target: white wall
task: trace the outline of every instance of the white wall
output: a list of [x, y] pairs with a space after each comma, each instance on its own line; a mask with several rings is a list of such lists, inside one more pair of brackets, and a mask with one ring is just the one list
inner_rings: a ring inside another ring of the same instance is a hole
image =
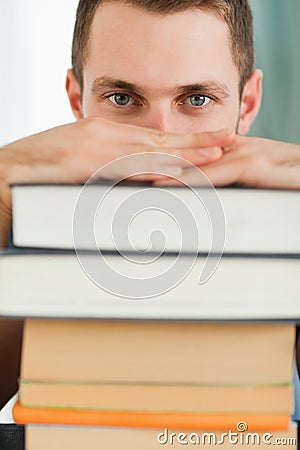
[[[0, 145], [11, 141], [23, 136], [74, 120], [68, 102], [64, 87], [66, 70], [70, 66], [71, 44], [76, 9], [78, 0], [0, 0]], [[264, 88], [264, 98], [262, 110], [252, 130], [253, 134], [300, 143], [300, 85], [299, 81], [300, 71], [300, 58], [297, 49], [300, 33], [298, 24], [300, 19], [300, 0], [289, 0], [289, 8], [285, 8], [286, 0], [251, 0], [255, 12], [257, 45], [257, 64], [265, 71]]]
[[75, 15], [78, 0], [0, 0], [0, 145], [16, 139], [23, 136], [74, 120], [67, 99], [64, 88], [66, 71], [70, 66], [71, 45]]

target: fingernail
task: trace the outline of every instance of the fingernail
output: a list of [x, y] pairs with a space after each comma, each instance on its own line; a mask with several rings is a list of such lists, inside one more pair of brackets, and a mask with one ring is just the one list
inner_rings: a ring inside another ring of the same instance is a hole
[[197, 151], [200, 156], [204, 155], [205, 156], [217, 157], [218, 156], [222, 153], [221, 148], [217, 147], [213, 147], [209, 148], [204, 148], [200, 149]]

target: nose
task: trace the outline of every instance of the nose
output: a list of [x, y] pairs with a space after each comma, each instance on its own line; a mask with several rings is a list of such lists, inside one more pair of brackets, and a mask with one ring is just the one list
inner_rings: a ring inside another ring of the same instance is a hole
[[156, 107], [158, 108], [151, 108], [146, 112], [140, 118], [138, 125], [148, 128], [156, 129], [163, 132], [179, 134], [185, 132], [184, 128], [185, 128], [180, 118], [178, 113], [170, 108]]

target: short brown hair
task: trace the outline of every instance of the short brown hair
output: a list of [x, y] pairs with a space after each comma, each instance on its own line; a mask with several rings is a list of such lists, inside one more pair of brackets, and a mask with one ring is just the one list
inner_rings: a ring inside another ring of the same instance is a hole
[[212, 11], [220, 16], [227, 24], [230, 32], [231, 50], [233, 61], [239, 71], [240, 77], [240, 92], [241, 94], [245, 84], [251, 75], [254, 69], [254, 57], [253, 18], [251, 9], [247, 0], [80, 0], [77, 10], [76, 20], [73, 38], [72, 53], [72, 63], [74, 74], [79, 84], [82, 92], [83, 86], [83, 68], [88, 56], [88, 46], [91, 28], [96, 11], [101, 4], [111, 2], [129, 4], [143, 9], [149, 12], [165, 15], [184, 11], [191, 9], [199, 9], [205, 11]]

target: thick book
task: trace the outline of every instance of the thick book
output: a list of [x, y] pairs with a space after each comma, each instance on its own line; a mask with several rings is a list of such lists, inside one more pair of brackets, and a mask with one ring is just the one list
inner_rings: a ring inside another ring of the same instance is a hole
[[[298, 258], [282, 257], [278, 258], [256, 257], [248, 258], [241, 256], [223, 257], [215, 272], [205, 284], [199, 284], [199, 279], [207, 258], [182, 255], [178, 261], [176, 255], [164, 255], [150, 264], [148, 259], [142, 255], [135, 255], [135, 263], [117, 254], [106, 255], [104, 260], [97, 254], [85, 254], [85, 261], [97, 270], [99, 264], [99, 276], [97, 285], [83, 269], [75, 253], [33, 253], [22, 251], [0, 252], [0, 316], [23, 317], [59, 317], [148, 319], [225, 320], [277, 319], [296, 320], [300, 318], [300, 264]], [[147, 297], [148, 290], [143, 290], [145, 298], [124, 296], [123, 287], [115, 279], [113, 274], [105, 275], [111, 266], [117, 273], [129, 278], [129, 287], [132, 293], [136, 293], [141, 286], [136, 287], [136, 278], [145, 279], [154, 290], [159, 289], [154, 295]], [[161, 274], [168, 274], [167, 286], [159, 283]], [[178, 264], [179, 274], [170, 272], [174, 264]]]
[[42, 382], [25, 382], [21, 380], [19, 388], [19, 399], [21, 404], [26, 407], [57, 408], [117, 411], [137, 411], [142, 410], [147, 411], [193, 413], [275, 413], [292, 414], [294, 409], [292, 385], [266, 386], [212, 386], [161, 384], [146, 384], [122, 383], [118, 384], [104, 383], [84, 383], [78, 384], [74, 383]]
[[259, 433], [245, 431], [240, 433], [235, 426], [231, 431], [231, 436], [225, 435], [220, 432], [212, 432], [194, 429], [190, 430], [182, 429], [178, 430], [162, 428], [153, 429], [117, 427], [62, 426], [30, 425], [26, 426], [26, 450], [64, 450], [68, 449], [77, 450], [97, 450], [101, 449], [112, 450], [128, 449], [133, 450], [160, 450], [164, 448], [175, 450], [181, 450], [186, 447], [206, 449], [207, 450], [219, 446], [227, 449], [232, 448], [258, 450], [271, 448], [282, 443], [285, 449], [296, 450], [297, 446], [297, 426], [294, 424], [289, 427], [288, 431], [273, 432], [263, 431]]
[[270, 386], [287, 385], [291, 383], [295, 337], [295, 327], [288, 323], [212, 323], [173, 321], [128, 321], [40, 320], [33, 319], [25, 321], [21, 369], [21, 380], [29, 382], [95, 383], [120, 384], [143, 384], [158, 385], [162, 384], [216, 386]]
[[300, 191], [228, 188], [218, 189], [178, 187], [154, 187], [150, 185], [121, 184], [114, 186], [108, 182], [83, 186], [77, 185], [16, 185], [12, 186], [13, 210], [13, 241], [15, 246], [38, 248], [51, 248], [70, 249], [74, 248], [92, 250], [98, 247], [104, 251], [144, 251], [150, 248], [155, 251], [174, 252], [193, 252], [197, 250], [205, 253], [211, 248], [214, 234], [220, 235], [219, 250], [223, 250], [222, 239], [225, 238], [225, 253], [237, 253], [300, 254]]
[[211, 430], [222, 430], [227, 431], [231, 429], [235, 430], [238, 423], [242, 421], [247, 424], [249, 431], [263, 431], [268, 430], [269, 432], [282, 430], [288, 431], [290, 423], [290, 416], [285, 414], [265, 414], [247, 413], [243, 414], [239, 413], [215, 414], [199, 413], [161, 413], [154, 411], [140, 411], [136, 412], [126, 411], [103, 411], [99, 410], [95, 411], [74, 409], [31, 408], [22, 406], [18, 401], [14, 407], [13, 413], [16, 423], [24, 425], [29, 424], [68, 425], [79, 425], [119, 427], [148, 428], [165, 428]]

